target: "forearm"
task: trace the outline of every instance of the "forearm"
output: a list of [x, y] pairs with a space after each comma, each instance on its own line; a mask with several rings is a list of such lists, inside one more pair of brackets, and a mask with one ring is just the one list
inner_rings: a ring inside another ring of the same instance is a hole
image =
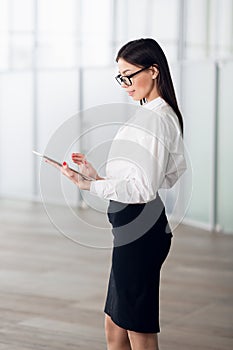
[[101, 198], [112, 200], [124, 203], [137, 203], [146, 202], [154, 198], [154, 191], [150, 188], [144, 184], [133, 179], [103, 179], [102, 177], [102, 181], [95, 181], [91, 182], [90, 187], [90, 192], [95, 195]]

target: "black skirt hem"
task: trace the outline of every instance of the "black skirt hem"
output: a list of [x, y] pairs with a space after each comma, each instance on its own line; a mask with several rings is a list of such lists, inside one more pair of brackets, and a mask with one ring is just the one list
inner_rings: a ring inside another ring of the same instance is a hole
[[155, 329], [157, 328], [151, 329], [141, 329], [128, 326], [127, 323], [122, 322], [118, 322], [115, 320], [114, 319], [109, 312], [108, 312], [105, 308], [104, 313], [109, 316], [114, 323], [121, 328], [127, 330], [127, 331], [131, 331], [139, 333], [146, 333], [151, 334], [151, 333], [155, 334], [160, 333], [160, 329]]

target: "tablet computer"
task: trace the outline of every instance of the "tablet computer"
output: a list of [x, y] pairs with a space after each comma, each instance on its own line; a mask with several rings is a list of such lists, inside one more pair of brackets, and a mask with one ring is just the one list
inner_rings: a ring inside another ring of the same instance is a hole
[[[38, 152], [33, 150], [32, 152], [38, 156], [42, 158], [46, 159], [53, 162], [54, 163], [62, 167], [62, 164], [59, 162], [49, 157]], [[70, 169], [81, 176], [84, 179], [90, 181], [92, 181], [97, 180], [80, 172], [74, 169], [69, 167], [69, 169]]]

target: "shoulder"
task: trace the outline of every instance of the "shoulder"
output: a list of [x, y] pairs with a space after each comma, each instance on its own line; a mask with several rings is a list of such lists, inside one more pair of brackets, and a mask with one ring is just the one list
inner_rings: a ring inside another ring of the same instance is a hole
[[153, 104], [154, 101], [152, 101], [146, 105], [141, 108], [130, 122], [136, 126], [146, 131], [148, 135], [152, 135], [158, 136], [161, 138], [167, 138], [172, 139], [175, 137], [179, 136], [181, 132], [178, 117], [170, 106], [161, 97], [159, 102]]
[[144, 106], [138, 106], [133, 116], [120, 128], [116, 138], [121, 139], [125, 138], [127, 139], [131, 139], [137, 142], [142, 138], [146, 137], [149, 138], [156, 138], [162, 140], [168, 140], [171, 142], [175, 139], [180, 136], [180, 128], [178, 118], [173, 110], [162, 98], [159, 98], [150, 102]]
[[144, 108], [150, 111], [156, 115], [157, 120], [163, 124], [167, 124], [168, 127], [175, 128], [179, 133], [180, 131], [179, 121], [176, 114], [172, 108], [163, 98], [160, 97], [146, 104]]

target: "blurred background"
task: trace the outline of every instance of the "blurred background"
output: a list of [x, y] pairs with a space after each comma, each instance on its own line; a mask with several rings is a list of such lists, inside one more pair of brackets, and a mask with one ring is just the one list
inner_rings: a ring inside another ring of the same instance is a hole
[[[111, 257], [112, 236], [105, 212], [107, 203], [78, 189], [55, 169], [33, 155], [32, 149], [42, 152], [52, 151], [50, 155], [63, 162], [64, 153], [72, 146], [88, 154], [88, 159], [100, 165], [102, 155], [106, 154], [115, 125], [128, 119], [127, 110], [131, 111], [139, 105], [128, 97], [113, 78], [119, 73], [115, 59], [118, 49], [129, 40], [151, 36], [161, 44], [168, 59], [180, 107], [184, 120], [184, 141], [189, 169], [169, 192], [166, 203], [167, 214], [173, 213], [173, 205], [181, 223], [175, 232], [171, 250], [161, 276], [161, 332], [159, 339], [162, 350], [233, 350], [233, 344], [233, 254], [233, 191], [232, 187], [233, 169], [233, 0], [0, 0], [0, 260], [0, 349], [9, 350], [78, 350], [106, 350], [103, 306], [105, 301]], [[69, 144], [85, 130], [90, 130], [80, 142]], [[95, 128], [104, 121], [109, 123], [106, 128]]]
[[[185, 143], [190, 157], [192, 169], [192, 196], [184, 220], [187, 224], [211, 230], [233, 233], [233, 191], [231, 181], [233, 177], [233, 95], [232, 91], [233, 75], [233, 0], [54, 0], [0, 0], [0, 196], [2, 200], [41, 201], [38, 179], [39, 163], [32, 154], [32, 148], [43, 152], [53, 132], [70, 117], [81, 111], [97, 105], [116, 102], [133, 103], [121, 90], [113, 78], [117, 73], [115, 58], [117, 50], [127, 41], [143, 37], [152, 37], [160, 43], [168, 59], [185, 125]], [[188, 180], [183, 188], [184, 196], [190, 189]], [[77, 206], [80, 199], [77, 193]]]

